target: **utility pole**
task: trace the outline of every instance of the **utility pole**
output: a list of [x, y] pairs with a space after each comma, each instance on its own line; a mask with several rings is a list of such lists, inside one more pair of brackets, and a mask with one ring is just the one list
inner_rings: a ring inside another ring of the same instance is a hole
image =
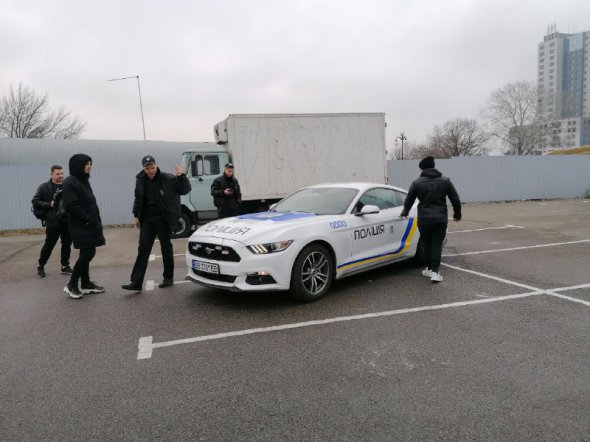
[[143, 131], [143, 135], [144, 143], [146, 140], [146, 136], [144, 119], [142, 102], [140, 84], [139, 76], [137, 75], [138, 76], [133, 76], [121, 78], [111, 79], [106, 81], [117, 81], [136, 78], [137, 79], [137, 83], [139, 95], [140, 108], [142, 123]]
[[401, 140], [401, 160], [405, 159], [404, 158], [404, 141], [408, 140], [407, 139], [404, 132], [402, 131], [399, 136], [395, 138], [395, 141]]

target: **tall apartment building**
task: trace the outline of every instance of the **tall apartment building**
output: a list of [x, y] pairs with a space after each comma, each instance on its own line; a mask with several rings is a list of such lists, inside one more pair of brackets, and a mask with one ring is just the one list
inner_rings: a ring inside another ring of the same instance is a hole
[[558, 33], [554, 24], [548, 28], [547, 34], [538, 46], [538, 75], [537, 79], [538, 97], [538, 114], [543, 120], [554, 122], [552, 135], [545, 144], [539, 146], [540, 150], [586, 145], [590, 145], [590, 31], [572, 34]]

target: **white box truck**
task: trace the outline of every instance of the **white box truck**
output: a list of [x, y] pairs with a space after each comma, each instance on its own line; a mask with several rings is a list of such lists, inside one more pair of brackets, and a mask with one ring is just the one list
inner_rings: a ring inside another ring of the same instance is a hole
[[262, 210], [299, 188], [319, 183], [361, 181], [386, 183], [385, 113], [333, 113], [329, 114], [232, 114], [214, 127], [216, 146], [199, 148], [183, 153], [183, 166], [192, 184], [191, 193], [181, 198], [183, 215], [174, 236], [184, 236], [190, 234], [191, 227], [200, 221], [215, 219], [218, 215], [209, 191], [212, 181], [223, 172], [225, 162], [233, 162], [235, 176], [239, 181], [242, 193], [241, 212], [246, 213]]

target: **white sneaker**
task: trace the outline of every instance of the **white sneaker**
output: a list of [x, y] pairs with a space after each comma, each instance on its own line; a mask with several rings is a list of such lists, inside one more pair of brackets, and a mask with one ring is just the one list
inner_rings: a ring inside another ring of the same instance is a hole
[[432, 272], [431, 273], [431, 281], [434, 282], [439, 282], [443, 281], [443, 278], [441, 274], [440, 273]]
[[432, 277], [433, 274], [431, 270], [427, 268], [423, 270], [422, 271], [422, 275], [426, 277]]

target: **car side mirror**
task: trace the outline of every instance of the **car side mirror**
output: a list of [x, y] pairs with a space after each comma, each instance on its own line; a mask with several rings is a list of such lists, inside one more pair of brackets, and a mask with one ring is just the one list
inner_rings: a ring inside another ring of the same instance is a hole
[[379, 213], [380, 211], [379, 207], [374, 205], [364, 205], [360, 211], [355, 214], [356, 216], [360, 216], [364, 215], [373, 214]]

